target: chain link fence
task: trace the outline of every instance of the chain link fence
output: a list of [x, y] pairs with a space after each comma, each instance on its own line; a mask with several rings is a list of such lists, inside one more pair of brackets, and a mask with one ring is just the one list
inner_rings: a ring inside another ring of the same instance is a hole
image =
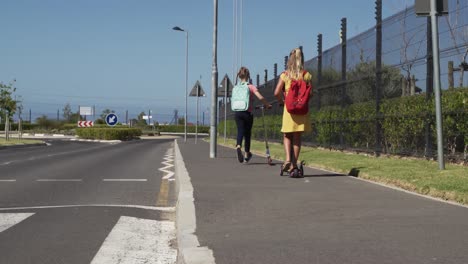
[[[431, 159], [435, 158], [436, 150], [435, 107], [433, 85], [431, 24], [429, 17], [416, 17], [414, 7], [410, 7], [384, 20], [381, 19], [381, 1], [376, 1], [376, 26], [351, 38], [346, 37], [347, 18], [341, 19], [341, 43], [322, 52], [322, 35], [317, 36], [317, 56], [305, 62], [305, 67], [313, 76], [314, 95], [311, 102], [311, 117], [314, 131], [303, 136], [305, 144], [330, 148], [369, 152], [377, 154], [391, 154], [417, 156], [423, 156]], [[468, 69], [466, 58], [468, 54], [468, 1], [449, 0], [449, 15], [439, 17], [440, 61], [441, 69], [443, 124], [445, 158], [452, 161], [468, 162], [468, 91], [464, 74]], [[276, 104], [272, 110], [267, 111], [268, 138], [273, 141], [282, 142], [282, 136], [280, 132], [282, 108]], [[273, 78], [269, 79], [265, 70], [264, 81], [261, 85], [257, 74], [257, 85], [262, 94], [270, 101], [275, 101], [273, 94], [278, 78], [276, 63], [273, 68]], [[235, 137], [236, 129], [228, 100], [225, 105], [221, 99], [219, 112], [223, 117], [226, 109], [229, 124], [226, 133], [229, 137]], [[263, 126], [260, 120], [261, 113], [257, 111], [253, 137], [257, 139], [263, 139]], [[224, 127], [220, 125], [220, 134], [224, 134]]]

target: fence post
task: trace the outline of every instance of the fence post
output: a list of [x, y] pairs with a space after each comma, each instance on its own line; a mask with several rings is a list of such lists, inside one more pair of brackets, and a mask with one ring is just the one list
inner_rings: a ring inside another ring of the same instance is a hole
[[286, 71], [287, 70], [288, 56], [285, 56], [284, 59], [284, 70]]
[[323, 56], [322, 49], [322, 34], [318, 34], [317, 39], [317, 51], [318, 55], [317, 60], [317, 87], [315, 95], [316, 93], [318, 103], [317, 107], [317, 111], [319, 111], [321, 107], [321, 96], [319, 88], [321, 84], [322, 80], [322, 54]]
[[346, 77], [347, 49], [346, 41], [347, 39], [346, 34], [347, 36], [347, 19], [342, 17], [341, 22], [341, 29], [340, 33], [341, 37], [342, 58], [341, 69], [342, 76], [341, 81], [342, 79], [341, 92], [341, 104], [342, 114], [340, 122], [340, 148], [344, 148], [344, 122], [345, 122], [344, 117], [345, 100], [346, 94]]
[[454, 63], [453, 61], [449, 61], [448, 64], [448, 86], [449, 90], [455, 89], [454, 88]]

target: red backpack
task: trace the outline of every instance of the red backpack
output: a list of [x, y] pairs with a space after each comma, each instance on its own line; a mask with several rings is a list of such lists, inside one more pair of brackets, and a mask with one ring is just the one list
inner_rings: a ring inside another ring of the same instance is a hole
[[[309, 108], [309, 101], [311, 93], [312, 86], [308, 83], [305, 82], [303, 78], [301, 79], [302, 80], [296, 80], [292, 79], [290, 87], [285, 97], [285, 105], [287, 110], [290, 114], [301, 115], [307, 115]], [[303, 77], [306, 74], [306, 71], [303, 71]]]

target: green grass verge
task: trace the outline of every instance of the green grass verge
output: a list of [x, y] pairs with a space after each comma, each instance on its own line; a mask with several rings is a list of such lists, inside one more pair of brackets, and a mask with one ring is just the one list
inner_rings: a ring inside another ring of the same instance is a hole
[[[410, 159], [394, 157], [377, 157], [321, 149], [309, 147], [302, 147], [300, 159], [305, 160], [306, 165], [334, 171], [348, 175], [353, 168], [359, 170], [359, 178], [362, 178], [389, 185], [394, 186], [407, 190], [434, 197], [457, 202], [468, 205], [468, 167], [459, 165], [450, 164], [446, 164], [446, 170], [439, 170], [437, 162], [420, 159]], [[282, 144], [273, 143], [269, 143], [271, 156], [275, 159], [284, 160], [284, 148]], [[252, 141], [251, 150], [257, 154], [265, 154], [265, 146], [264, 142], [258, 141]], [[226, 139], [226, 146], [235, 147], [235, 141], [231, 139]], [[220, 137], [217, 142], [223, 146], [224, 138]]]
[[34, 144], [43, 143], [43, 141], [39, 140], [21, 139], [13, 138], [15, 139], [10, 138], [10, 140], [6, 141], [5, 138], [0, 138], [0, 146], [4, 146], [19, 145], [30, 144]]

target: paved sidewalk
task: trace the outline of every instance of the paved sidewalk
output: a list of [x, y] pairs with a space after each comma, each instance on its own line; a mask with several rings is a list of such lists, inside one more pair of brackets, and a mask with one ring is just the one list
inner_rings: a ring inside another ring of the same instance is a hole
[[[254, 156], [249, 164], [240, 164], [236, 158], [235, 150], [219, 146], [216, 159], [209, 159], [209, 144], [201, 140], [195, 145], [191, 139], [186, 143], [179, 139], [178, 145], [193, 188], [196, 219], [196, 235], [201, 246], [212, 250], [217, 264], [251, 264], [359, 263], [436, 263], [453, 264], [468, 263], [468, 209], [395, 190], [350, 177], [305, 167], [305, 178], [293, 179], [286, 176], [279, 176], [280, 162], [273, 166], [268, 166], [264, 157]], [[192, 263], [189, 256], [184, 256], [188, 263]]]

